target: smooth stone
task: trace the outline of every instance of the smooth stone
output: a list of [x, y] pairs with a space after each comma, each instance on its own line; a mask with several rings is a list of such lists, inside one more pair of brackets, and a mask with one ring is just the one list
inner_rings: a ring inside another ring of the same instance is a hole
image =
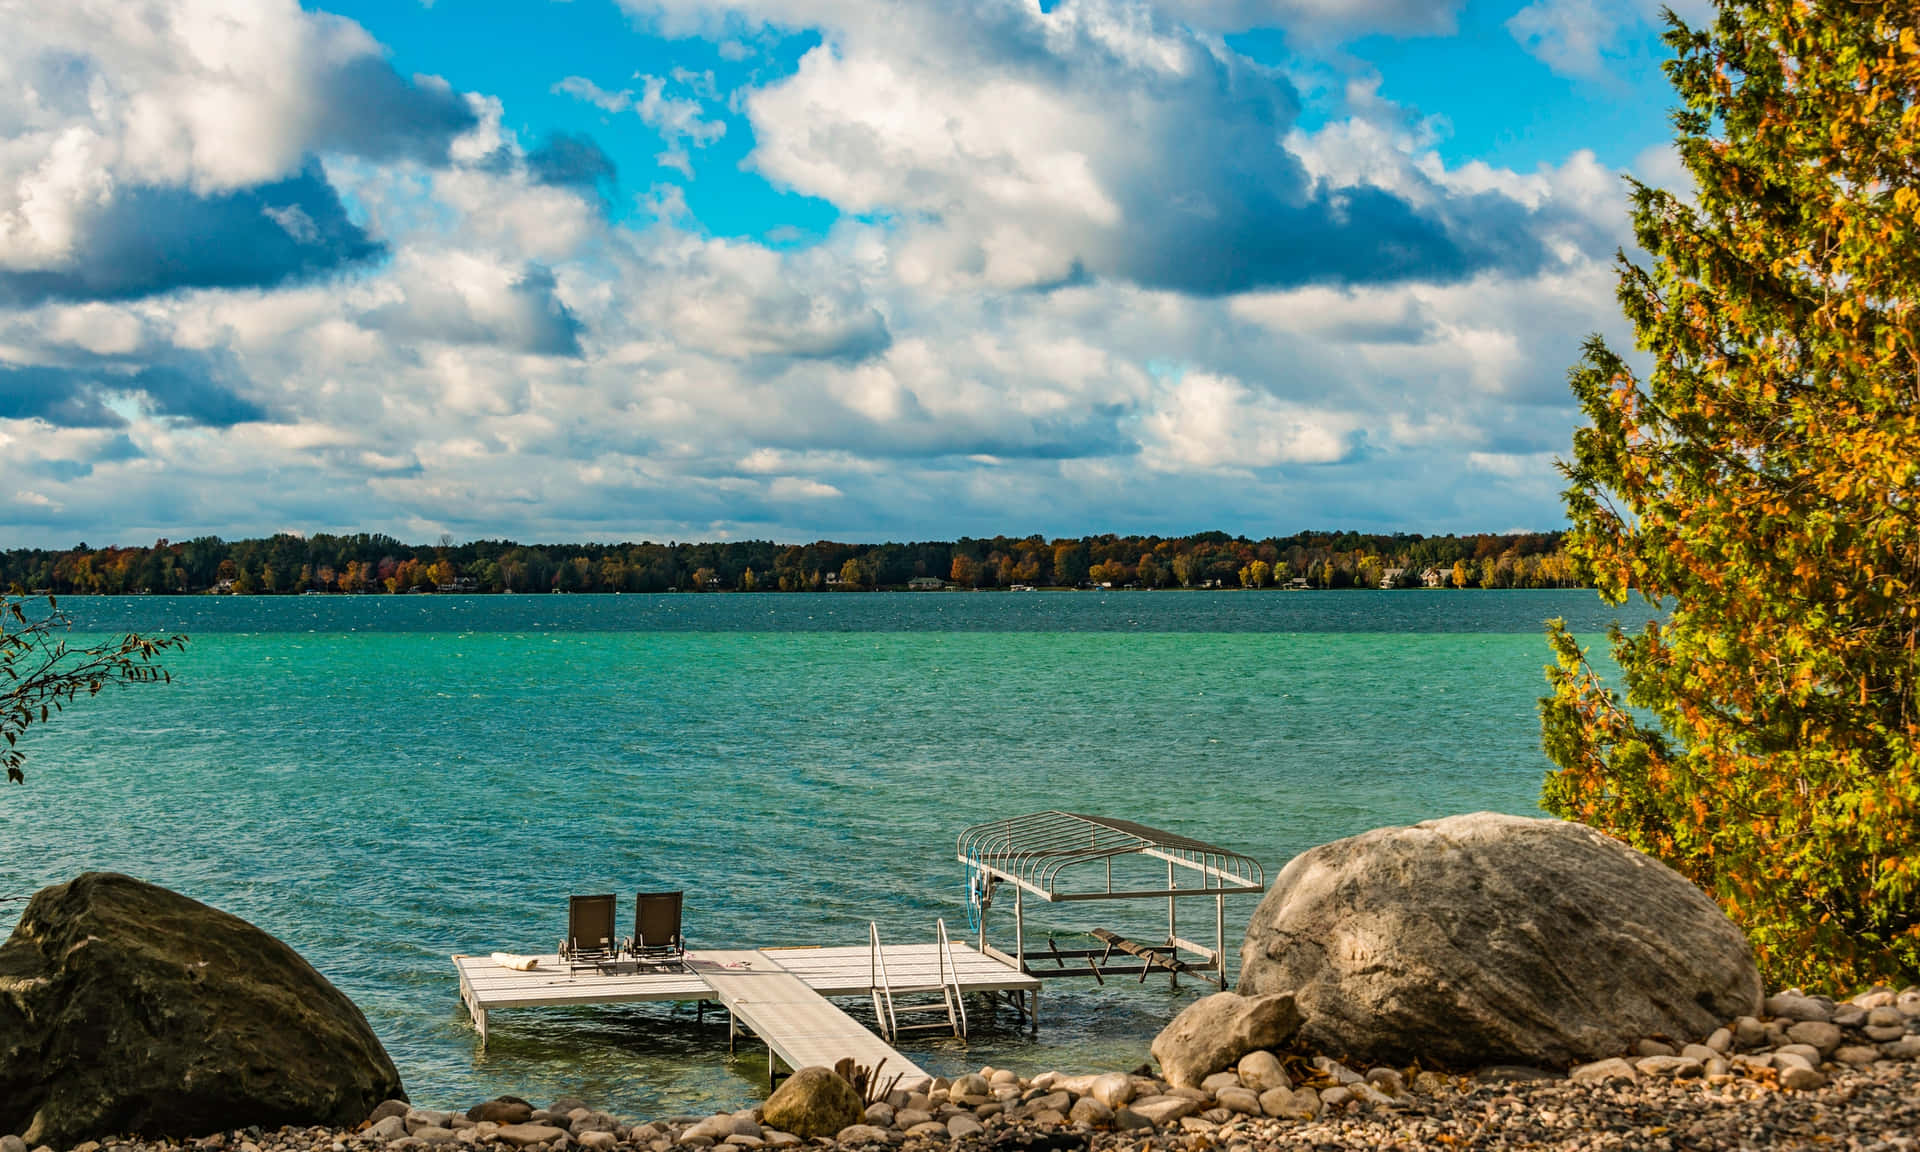
[[1047, 1093], [1031, 1100], [1024, 1106], [1024, 1110], [1030, 1117], [1046, 1110], [1064, 1114], [1072, 1105], [1072, 1096], [1065, 1091]]
[[1896, 1040], [1907, 1033], [1905, 1025], [1884, 1027], [1869, 1025], [1862, 1030], [1867, 1037], [1877, 1042], [1884, 1042]]
[[1672, 1079], [1694, 1078], [1704, 1074], [1704, 1064], [1699, 1060], [1683, 1056], [1664, 1056], [1656, 1055], [1642, 1058], [1635, 1062], [1635, 1068], [1641, 1075], [1655, 1078]]
[[804, 1143], [799, 1137], [792, 1134], [772, 1129], [765, 1129], [765, 1139], [767, 1146], [780, 1149], [796, 1147]]
[[950, 1118], [947, 1122], [947, 1127], [949, 1138], [957, 1141], [980, 1135], [985, 1132], [985, 1126], [977, 1119], [970, 1115], [962, 1114]]
[[427, 1145], [437, 1145], [455, 1142], [459, 1135], [451, 1128], [435, 1126], [428, 1126], [412, 1130], [412, 1137]]
[[1145, 1118], [1156, 1127], [1164, 1126], [1177, 1120], [1194, 1114], [1199, 1110], [1197, 1102], [1180, 1096], [1159, 1096], [1133, 1100], [1128, 1107], [1135, 1113]]
[[1830, 1056], [1836, 1062], [1857, 1067], [1866, 1066], [1881, 1058], [1881, 1052], [1878, 1047], [1870, 1045], [1847, 1045], [1836, 1048]]
[[619, 1142], [613, 1131], [591, 1130], [579, 1134], [578, 1141], [581, 1146], [594, 1152], [607, 1152], [617, 1146]]
[[1831, 1016], [1832, 1023], [1843, 1028], [1860, 1027], [1865, 1023], [1870, 1011], [1852, 1003], [1837, 1005]]
[[1267, 995], [1244, 996], [1223, 990], [1188, 1004], [1155, 1038], [1149, 1047], [1173, 1086], [1196, 1086], [1213, 1074], [1233, 1065], [1250, 1051], [1280, 1047], [1301, 1027], [1302, 1017], [1291, 992], [1280, 991]]
[[1719, 1057], [1721, 1053], [1707, 1045], [1699, 1044], [1687, 1044], [1681, 1050], [1679, 1055], [1699, 1060], [1704, 1064], [1708, 1061]]
[[1109, 1073], [1095, 1077], [1088, 1087], [1087, 1095], [1114, 1109], [1120, 1108], [1130, 1102], [1137, 1093], [1133, 1078], [1123, 1073]]
[[1897, 1008], [1890, 1005], [1875, 1008], [1868, 1012], [1865, 1021], [1866, 1025], [1879, 1027], [1900, 1026], [1904, 1027], [1907, 1017]]
[[0, 1152], [29, 1152], [26, 1142], [18, 1136], [13, 1134], [0, 1135]]
[[1068, 1115], [1068, 1120], [1075, 1124], [1082, 1124], [1092, 1127], [1103, 1127], [1111, 1124], [1113, 1117], [1113, 1109], [1106, 1104], [1091, 1096], [1084, 1096], [1074, 1103]]
[[1884, 1056], [1891, 1059], [1908, 1060], [1920, 1059], [1920, 1035], [1909, 1035], [1893, 1041], [1881, 1043], [1878, 1048]]
[[866, 1108], [863, 1116], [864, 1122], [883, 1128], [890, 1127], [894, 1124], [895, 1111], [893, 1107], [884, 1101], [878, 1101]]
[[1198, 1116], [1181, 1117], [1180, 1126], [1185, 1131], [1196, 1133], [1210, 1133], [1216, 1130], [1218, 1125], [1214, 1122]]
[[363, 1134], [368, 1138], [386, 1141], [400, 1139], [408, 1134], [404, 1116], [390, 1113], [369, 1127]]
[[949, 1097], [972, 1096], [986, 1096], [990, 1094], [990, 1081], [985, 1077], [978, 1074], [967, 1074], [956, 1079], [949, 1088]]
[[1763, 1010], [1766, 1016], [1797, 1021], [1831, 1022], [1831, 1010], [1813, 998], [1793, 991], [1786, 991], [1765, 999]]
[[1824, 1056], [1819, 1049], [1811, 1045], [1795, 1043], [1781, 1046], [1776, 1049], [1776, 1054], [1788, 1054], [1797, 1055], [1808, 1062], [1810, 1066], [1817, 1068]]
[[1060, 1111], [1053, 1109], [1044, 1109], [1028, 1116], [1029, 1121], [1036, 1125], [1064, 1126], [1067, 1122], [1067, 1116]]
[[1570, 1072], [1569, 1079], [1575, 1082], [1608, 1084], [1617, 1083], [1631, 1084], [1637, 1082], [1639, 1074], [1633, 1065], [1624, 1059], [1616, 1057], [1592, 1062], [1575, 1067]]
[[1789, 1026], [1787, 1034], [1792, 1043], [1811, 1045], [1819, 1050], [1823, 1057], [1837, 1047], [1843, 1039], [1842, 1030], [1835, 1024], [1825, 1021], [1799, 1021]]
[[573, 1112], [583, 1110], [590, 1110], [585, 1101], [572, 1097], [561, 1097], [556, 1099], [548, 1106], [547, 1110], [550, 1116], [565, 1116], [570, 1118]]
[[492, 1134], [494, 1139], [520, 1147], [550, 1143], [566, 1135], [562, 1129], [543, 1124], [523, 1123], [521, 1124], [504, 1124]]
[[908, 1136], [937, 1136], [951, 1140], [951, 1135], [946, 1124], [930, 1120], [905, 1129]]
[[908, 1108], [897, 1111], [893, 1120], [893, 1126], [905, 1130], [930, 1122], [933, 1118], [930, 1112], [920, 1109]]
[[1721, 1055], [1725, 1055], [1731, 1051], [1735, 1038], [1733, 1033], [1728, 1027], [1722, 1027], [1717, 1029], [1703, 1042], [1706, 1047]]
[[1730, 1065], [1727, 1058], [1716, 1054], [1703, 1062], [1706, 1076], [1710, 1078], [1727, 1075], [1730, 1071]]
[[1341, 1085], [1325, 1090], [1318, 1095], [1323, 1109], [1333, 1109], [1342, 1108], [1355, 1098], [1355, 1094], [1349, 1086]]
[[1452, 1089], [1454, 1085], [1449, 1076], [1432, 1070], [1424, 1070], [1415, 1075], [1414, 1090], [1422, 1094], [1434, 1094]]
[[1362, 1075], [1343, 1064], [1326, 1056], [1316, 1056], [1312, 1062], [1317, 1069], [1343, 1086], [1359, 1083], [1366, 1079]]
[[528, 1123], [531, 1119], [532, 1108], [525, 1101], [514, 1099], [501, 1098], [482, 1102], [467, 1111], [467, 1118], [476, 1122], [489, 1122], [502, 1125], [515, 1125]]
[[993, 1071], [988, 1077], [991, 1085], [1017, 1084], [1019, 1080], [1018, 1074], [1007, 1068]]
[[1790, 1067], [1798, 1067], [1817, 1070], [1817, 1066], [1805, 1055], [1799, 1052], [1778, 1051], [1772, 1054], [1772, 1067], [1778, 1071], [1783, 1071]]
[[1275, 1053], [1265, 1050], [1257, 1050], [1244, 1055], [1237, 1064], [1237, 1073], [1242, 1084], [1257, 1094], [1278, 1087], [1291, 1087], [1291, 1080]]
[[1121, 1131], [1151, 1131], [1155, 1126], [1151, 1120], [1129, 1107], [1123, 1107], [1115, 1110], [1114, 1121], [1115, 1129]]
[[1310, 1087], [1295, 1089], [1276, 1087], [1261, 1093], [1258, 1100], [1265, 1115], [1280, 1119], [1307, 1120], [1314, 1118], [1319, 1113], [1320, 1101], [1318, 1094]]
[[1639, 1057], [1649, 1057], [1674, 1056], [1679, 1054], [1675, 1048], [1667, 1043], [1649, 1038], [1639, 1040], [1635, 1045], [1635, 1054]]
[[1257, 1116], [1262, 1115], [1262, 1110], [1257, 1093], [1245, 1087], [1222, 1088], [1216, 1095], [1220, 1107], [1230, 1112], [1244, 1115]]
[[746, 1148], [758, 1148], [764, 1146], [766, 1141], [761, 1137], [735, 1133], [722, 1143], [728, 1146]]
[[839, 1130], [834, 1138], [843, 1145], [887, 1144], [892, 1143], [892, 1135], [888, 1130], [865, 1124], [854, 1124]]
[[367, 1117], [366, 1121], [369, 1125], [376, 1124], [385, 1119], [396, 1116], [403, 1118], [413, 1111], [412, 1106], [406, 1101], [394, 1099], [389, 1099], [376, 1106]]
[[1827, 1082], [1827, 1078], [1815, 1069], [1794, 1065], [1780, 1071], [1779, 1082], [1782, 1088], [1799, 1091], [1811, 1090], [1823, 1087]]
[[1216, 1073], [1205, 1077], [1198, 1086], [1204, 1091], [1217, 1096], [1218, 1092], [1225, 1088], [1241, 1088], [1243, 1084], [1237, 1072], [1229, 1070]]
[[1733, 1022], [1734, 1040], [1740, 1048], [1753, 1048], [1762, 1045], [1766, 1041], [1767, 1031], [1762, 1021], [1752, 1015], [1742, 1015]]
[[761, 1108], [761, 1119], [766, 1125], [795, 1135], [805, 1140], [836, 1134], [849, 1127], [859, 1126], [863, 1111], [861, 1098], [849, 1083], [828, 1067], [813, 1066], [797, 1070], [774, 1091]]

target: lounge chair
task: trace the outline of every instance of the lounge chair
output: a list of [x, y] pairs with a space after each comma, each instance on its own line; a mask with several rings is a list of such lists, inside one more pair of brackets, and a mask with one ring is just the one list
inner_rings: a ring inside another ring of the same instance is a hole
[[684, 942], [681, 930], [683, 891], [638, 894], [636, 901], [635, 933], [627, 945], [627, 955], [645, 964], [681, 964], [684, 960]]
[[560, 944], [559, 959], [575, 967], [598, 966], [618, 961], [624, 944], [616, 935], [616, 896], [610, 895], [574, 896], [569, 897], [568, 935]]

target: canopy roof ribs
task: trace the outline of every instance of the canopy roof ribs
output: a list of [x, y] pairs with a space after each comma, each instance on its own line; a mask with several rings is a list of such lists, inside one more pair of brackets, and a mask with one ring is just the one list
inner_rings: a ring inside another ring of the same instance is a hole
[[[1050, 902], [1263, 892], [1265, 887], [1263, 867], [1253, 858], [1198, 840], [1124, 820], [1058, 811], [1047, 811], [970, 826], [958, 838], [958, 857], [961, 862]], [[1130, 854], [1162, 859], [1170, 866], [1167, 888], [1114, 890], [1111, 860]], [[1104, 883], [1087, 883], [1085, 870], [1066, 875], [1071, 868], [1106, 861]]]

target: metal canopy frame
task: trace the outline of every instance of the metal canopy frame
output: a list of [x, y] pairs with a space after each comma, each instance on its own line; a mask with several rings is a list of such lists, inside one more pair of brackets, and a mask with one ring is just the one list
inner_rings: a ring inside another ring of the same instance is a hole
[[[1225, 896], [1265, 892], [1264, 868], [1253, 858], [1208, 843], [1125, 820], [1052, 810], [967, 827], [958, 838], [958, 860], [968, 867], [970, 900], [978, 909], [978, 948], [1030, 974], [1047, 976], [1090, 975], [1103, 984], [1105, 975], [1138, 974], [1141, 980], [1156, 969], [1165, 970], [1175, 987], [1182, 971], [1202, 976], [1225, 988]], [[1095, 935], [1107, 943], [1104, 949], [1058, 949], [1049, 937], [1047, 950], [1027, 950], [1024, 938], [1024, 898], [1029, 894], [1048, 903], [1112, 900], [1167, 899], [1168, 929], [1165, 943], [1139, 944], [1096, 929]], [[989, 945], [985, 918], [996, 886], [1002, 882], [1015, 886], [1015, 951], [1011, 955]], [[1212, 949], [1183, 938], [1178, 934], [1177, 901], [1198, 896], [1214, 898], [1216, 941]], [[1133, 854], [1166, 862], [1167, 883], [1163, 889], [1114, 889], [1112, 860]], [[1115, 949], [1139, 964], [1111, 963]], [[1082, 879], [1098, 864], [1103, 874], [1091, 883]], [[1029, 960], [1054, 961], [1053, 969], [1030, 967]], [[1182, 950], [1200, 957], [1195, 963], [1181, 960]]]

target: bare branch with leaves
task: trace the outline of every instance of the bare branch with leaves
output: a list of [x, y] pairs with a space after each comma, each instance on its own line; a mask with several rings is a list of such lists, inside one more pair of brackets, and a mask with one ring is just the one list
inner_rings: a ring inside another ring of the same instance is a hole
[[131, 632], [115, 641], [77, 648], [65, 638], [73, 623], [54, 597], [47, 597], [45, 614], [29, 614], [23, 601], [0, 597], [0, 730], [6, 746], [0, 750], [0, 761], [9, 782], [24, 783], [25, 754], [18, 742], [34, 724], [45, 724], [78, 699], [92, 697], [111, 686], [171, 682], [171, 675], [156, 659], [162, 652], [182, 648], [188, 640], [183, 634], [155, 638]]

